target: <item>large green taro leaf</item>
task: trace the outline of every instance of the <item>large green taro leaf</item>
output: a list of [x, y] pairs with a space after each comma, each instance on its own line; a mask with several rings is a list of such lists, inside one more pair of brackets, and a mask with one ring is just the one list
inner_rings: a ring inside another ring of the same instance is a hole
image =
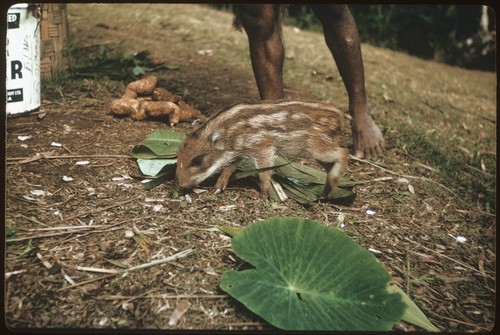
[[184, 134], [169, 130], [163, 129], [151, 133], [148, 137], [135, 146], [132, 151], [132, 157], [136, 158], [147, 159], [170, 158], [176, 158], [180, 145], [186, 137]]
[[399, 294], [390, 294], [387, 289], [391, 277], [372, 254], [358, 245], [340, 230], [323, 226], [315, 221], [292, 218], [271, 219], [254, 223], [232, 238], [232, 248], [237, 255], [255, 267], [249, 270], [225, 272], [221, 280], [221, 288], [271, 324], [281, 329], [292, 330], [369, 331], [381, 331], [390, 330], [401, 318], [406, 308]]

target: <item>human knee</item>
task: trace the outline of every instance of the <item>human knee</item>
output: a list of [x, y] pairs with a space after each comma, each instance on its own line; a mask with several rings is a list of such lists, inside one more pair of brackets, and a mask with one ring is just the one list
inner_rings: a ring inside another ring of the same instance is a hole
[[241, 24], [247, 33], [248, 35], [266, 37], [277, 31], [279, 23], [279, 11], [276, 4], [242, 4], [238, 6], [237, 14]]
[[312, 9], [315, 15], [320, 21], [324, 23], [328, 21], [339, 21], [351, 15], [348, 6], [344, 4], [324, 4], [320, 5], [311, 5], [311, 9]]

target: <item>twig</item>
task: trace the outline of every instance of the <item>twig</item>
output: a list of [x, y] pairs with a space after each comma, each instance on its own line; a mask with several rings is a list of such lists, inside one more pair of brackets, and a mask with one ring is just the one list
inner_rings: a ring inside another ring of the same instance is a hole
[[[17, 242], [26, 240], [44, 238], [57, 236], [69, 234], [77, 233], [84, 229], [103, 228], [110, 229], [116, 226], [129, 222], [131, 220], [123, 221], [112, 225], [86, 226], [86, 228], [83, 226], [75, 226], [77, 229], [73, 230], [49, 234], [36, 235], [17, 238], [7, 239], [6, 242]], [[27, 229], [29, 231], [47, 230], [60, 229], [70, 229], [70, 227], [55, 227], [53, 228]], [[95, 230], [90, 233], [96, 233], [101, 232], [104, 230]]]
[[441, 318], [458, 323], [470, 326], [475, 328], [476, 326], [477, 328], [477, 324], [470, 323], [468, 322], [455, 319], [447, 317], [440, 315], [440, 319]]
[[114, 295], [109, 295], [95, 298], [98, 300], [116, 300], [139, 299], [220, 299], [229, 298], [229, 295], [207, 295], [209, 294], [201, 295], [194, 295], [180, 294], [176, 295], [158, 294], [153, 295], [130, 296]]
[[459, 198], [457, 194], [447, 187], [429, 178], [417, 176], [408, 175], [392, 171], [372, 162], [364, 159], [358, 158], [352, 155], [349, 155], [349, 158], [358, 161], [371, 165], [391, 174], [410, 179], [417, 179], [431, 182], [445, 189], [451, 193], [456, 197]]
[[57, 292], [63, 291], [69, 289], [84, 285], [97, 281], [104, 279], [105, 279], [116, 276], [116, 274], [110, 274], [91, 279], [84, 281], [68, 286], [58, 289]]
[[5, 279], [9, 279], [12, 275], [16, 275], [19, 274], [24, 273], [28, 270], [26, 270], [22, 269], [24, 270], [20, 270], [8, 272], [5, 273]]
[[[454, 262], [471, 270], [481, 274], [481, 272], [473, 267], [450, 257], [435, 251], [427, 247], [412, 240], [407, 237], [404, 237], [405, 240], [410, 242], [421, 247], [430, 252]], [[409, 250], [410, 252], [415, 253], [414, 251]]]
[[128, 272], [146, 268], [165, 263], [173, 261], [187, 256], [193, 253], [195, 251], [191, 248], [190, 248], [168, 257], [158, 260], [153, 261], [129, 268], [122, 271], [120, 272]]
[[185, 250], [171, 256], [158, 260], [136, 266], [126, 269], [115, 272], [117, 273], [112, 273], [108, 275], [74, 284], [57, 290], [58, 291], [63, 291], [72, 288], [87, 284], [91, 282], [107, 278], [128, 272], [146, 268], [161, 264], [170, 262], [187, 256], [193, 253], [195, 251], [191, 248]]
[[6, 157], [7, 164], [21, 164], [33, 162], [42, 159], [65, 159], [86, 158], [131, 158], [131, 156], [127, 155], [84, 155], [86, 154], [78, 155], [60, 155], [50, 156], [43, 154], [36, 154], [35, 156], [29, 157]]
[[120, 270], [112, 269], [99, 268], [91, 267], [87, 267], [78, 266], [74, 267], [71, 267], [77, 270], [83, 271], [94, 272], [102, 273], [117, 274], [121, 271]]
[[[37, 253], [36, 255], [37, 257], [48, 270], [49, 270], [54, 266], [47, 261], [46, 261], [40, 253]], [[72, 285], [74, 285], [74, 281], [63, 271], [62, 272], [63, 276], [66, 281]]]
[[123, 205], [139, 200], [142, 197], [140, 196], [124, 201], [120, 202], [101, 208], [94, 210], [89, 211], [74, 215], [65, 219], [67, 221], [77, 218], [97, 213], [108, 210], [109, 209]]

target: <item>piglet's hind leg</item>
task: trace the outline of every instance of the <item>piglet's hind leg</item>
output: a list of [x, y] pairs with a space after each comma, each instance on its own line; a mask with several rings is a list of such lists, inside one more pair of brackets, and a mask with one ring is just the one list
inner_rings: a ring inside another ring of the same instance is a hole
[[[270, 170], [261, 172], [258, 174], [260, 182], [260, 198], [265, 199], [271, 198], [272, 192], [272, 183], [271, 185], [272, 171]], [[257, 168], [265, 168], [272, 167], [274, 159], [274, 148], [263, 148], [260, 156], [255, 158], [255, 164]]]
[[338, 190], [338, 186], [342, 172], [346, 168], [349, 154], [348, 150], [344, 148], [339, 148], [324, 154], [321, 158], [316, 158], [320, 161], [327, 171], [327, 175], [325, 187], [322, 196], [326, 197], [329, 194]]

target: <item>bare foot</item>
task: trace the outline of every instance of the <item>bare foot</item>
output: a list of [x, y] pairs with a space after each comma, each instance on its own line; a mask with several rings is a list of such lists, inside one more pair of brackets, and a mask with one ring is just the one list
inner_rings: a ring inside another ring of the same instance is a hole
[[385, 148], [385, 142], [380, 130], [374, 122], [370, 114], [368, 113], [359, 113], [353, 114], [352, 127], [352, 132], [354, 156], [358, 158], [375, 159], [382, 156]]

